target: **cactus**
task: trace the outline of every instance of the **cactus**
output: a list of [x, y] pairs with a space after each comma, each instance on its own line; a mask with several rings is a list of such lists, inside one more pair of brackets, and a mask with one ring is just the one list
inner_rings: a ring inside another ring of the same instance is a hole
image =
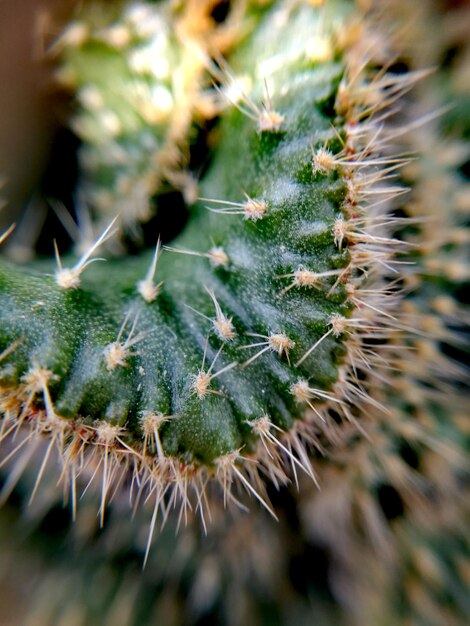
[[[462, 370], [440, 352], [439, 343], [458, 340], [450, 327], [460, 311], [448, 294], [467, 276], [461, 230], [445, 223], [436, 243], [434, 227], [415, 221], [435, 163], [417, 173], [390, 118], [395, 104], [426, 72], [391, 74], [371, 67], [388, 65], [394, 42], [385, 38], [379, 47], [368, 25], [375, 13], [345, 26], [352, 9], [347, 2], [320, 3], [251, 3], [234, 15], [230, 36], [217, 40], [218, 28], [201, 30], [186, 51], [188, 31], [171, 43], [171, 61], [178, 68], [197, 46], [204, 62], [193, 76], [180, 127], [180, 111], [172, 109], [161, 127], [141, 114], [130, 135], [116, 131], [118, 147], [138, 156], [110, 167], [107, 158], [115, 144], [99, 117], [112, 106], [122, 129], [130, 101], [114, 102], [111, 81], [97, 70], [94, 98], [81, 86], [74, 124], [85, 143], [82, 151], [95, 226], [103, 230], [76, 261], [56, 254], [56, 262], [38, 260], [25, 269], [0, 261], [0, 339], [3, 428], [8, 460], [17, 460], [5, 491], [11, 491], [39, 447], [43, 451], [30, 486], [32, 503], [52, 480], [49, 466], [58, 451], [61, 479], [76, 515], [76, 484], [99, 484], [99, 514], [101, 526], [112, 498], [121, 525], [121, 486], [128, 483], [137, 511], [150, 500], [152, 518], [146, 544], [135, 542], [152, 572], [156, 570], [150, 547], [159, 513], [166, 524], [173, 506], [179, 504], [177, 524], [197, 513], [205, 529], [214, 505], [211, 487], [223, 493], [223, 502], [244, 507], [235, 488], [242, 488], [275, 517], [284, 514], [269, 501], [270, 483], [279, 489], [292, 477], [302, 482], [299, 506], [306, 534], [329, 548], [337, 566], [337, 578], [354, 577], [353, 566], [362, 557], [369, 565], [359, 570], [352, 599], [338, 583], [337, 598], [355, 607], [359, 622], [383, 623], [366, 591], [371, 570], [391, 601], [388, 625], [412, 615], [413, 623], [428, 623], [432, 612], [418, 592], [394, 612], [412, 584], [400, 587], [400, 574], [383, 578], [376, 557], [377, 548], [399, 573], [411, 563], [426, 578], [436, 554], [456, 578], [441, 594], [442, 606], [450, 596], [458, 614], [465, 563], [451, 564], [466, 540], [459, 523], [462, 468], [461, 396], [454, 407], [448, 399], [449, 382], [437, 366], [464, 380]], [[177, 157], [190, 146], [190, 128], [209, 101], [221, 110], [216, 149], [183, 233], [169, 245], [99, 264], [97, 255], [115, 236], [116, 222], [102, 222], [118, 200], [126, 227], [136, 228], [151, 215], [150, 199], [164, 178], [171, 184], [193, 180]], [[91, 45], [75, 22], [57, 45], [66, 52], [61, 80], [94, 81], [88, 55], [104, 67], [131, 58], [135, 39], [115, 44], [124, 31], [115, 20], [111, 27], [95, 28]], [[432, 513], [427, 487], [456, 514], [429, 527], [414, 555], [413, 547], [423, 516], [414, 503], [423, 499]], [[232, 528], [218, 511], [217, 565], [227, 561], [233, 581], [240, 575], [240, 595], [249, 593], [226, 542]], [[382, 484], [405, 503], [406, 517], [391, 530], [383, 518], [376, 492]], [[166, 33], [169, 24], [188, 24], [192, 3], [179, 14], [169, 3], [146, 7]], [[387, 182], [402, 167], [414, 186], [412, 201], [400, 204], [403, 190]], [[136, 188], [146, 179], [141, 211], [116, 182], [125, 178]], [[405, 441], [419, 449], [421, 471], [410, 469], [401, 457]], [[151, 166], [139, 146], [142, 132], [156, 134]], [[205, 545], [189, 549], [182, 572], [204, 557]], [[284, 592], [285, 573], [273, 578], [273, 597]], [[310, 493], [299, 472], [320, 483], [323, 491]], [[174, 541], [162, 535], [168, 547], [195, 537], [191, 528]], [[447, 545], [435, 545], [440, 527], [450, 536]], [[104, 621], [84, 608], [82, 623]], [[405, 123], [414, 151], [420, 134]], [[254, 514], [248, 528], [264, 527], [266, 520]], [[215, 594], [226, 600], [228, 592], [218, 583]], [[445, 458], [443, 472], [436, 476], [431, 470]], [[135, 84], [127, 66], [123, 85]], [[143, 613], [125, 623], [146, 623]], [[430, 334], [414, 336], [415, 325]], [[92, 566], [76, 557], [84, 572]], [[392, 215], [395, 207], [401, 208], [405, 217]], [[85, 12], [100, 19], [90, 5]], [[211, 93], [208, 71], [216, 83]], [[462, 263], [448, 262], [457, 253]], [[196, 591], [198, 577], [190, 573]]]
[[[11, 411], [12, 429], [26, 421], [36, 430], [51, 432], [51, 446], [57, 442], [75, 475], [81, 448], [90, 448], [104, 459], [102, 516], [115, 467], [131, 463], [150, 491], [164, 494], [170, 481], [185, 504], [186, 480], [195, 486], [198, 499], [207, 476], [215, 475], [223, 486], [226, 499], [231, 497], [230, 485], [235, 478], [270, 510], [269, 505], [244, 474], [257, 475], [260, 466], [277, 481], [284, 481], [281, 453], [298, 468], [313, 475], [305, 460], [298, 420], [310, 406], [314, 416], [305, 435], [315, 440], [331, 421], [324, 407], [336, 406], [347, 414], [346, 396], [363, 392], [348, 379], [354, 374], [343, 347], [348, 336], [386, 336], [388, 318], [366, 303], [371, 314], [355, 315], [353, 301], [381, 282], [375, 279], [375, 256], [384, 263], [395, 243], [374, 232], [374, 216], [351, 218], [363, 182], [355, 184], [354, 171], [389, 163], [387, 157], [375, 156], [373, 146], [359, 147], [362, 138], [350, 138], [345, 126], [331, 129], [336, 114], [328, 109], [341, 81], [343, 66], [332, 59], [318, 64], [314, 58], [306, 64], [302, 47], [270, 76], [269, 93], [263, 81], [222, 117], [219, 147], [214, 162], [201, 184], [202, 201], [193, 209], [190, 222], [182, 235], [160, 255], [160, 249], [132, 260], [112, 260], [105, 266], [95, 263], [97, 250], [112, 234], [111, 224], [73, 266], [65, 267], [56, 251], [57, 267], [50, 276], [6, 265], [2, 269], [2, 345], [7, 403], [20, 401], [16, 417]], [[278, 8], [264, 18], [255, 36], [230, 59], [235, 72], [255, 72], [273, 53], [260, 51], [266, 30], [276, 27]], [[291, 10], [289, 24], [277, 27], [280, 36], [291, 39], [301, 24], [307, 34], [317, 29], [318, 10], [302, 7]], [[290, 430], [291, 437], [283, 444], [277, 435]], [[233, 83], [232, 71], [223, 66], [228, 81]], [[243, 462], [246, 455], [255, 457], [260, 463]], [[366, 175], [375, 180], [381, 177], [380, 170]], [[256, 54], [258, 66], [247, 63]], [[344, 380], [331, 392], [341, 375]]]

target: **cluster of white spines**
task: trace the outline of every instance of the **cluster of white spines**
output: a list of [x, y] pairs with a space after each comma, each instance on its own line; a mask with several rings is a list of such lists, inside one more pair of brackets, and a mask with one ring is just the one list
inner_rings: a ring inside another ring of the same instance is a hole
[[56, 260], [58, 267], [55, 274], [55, 280], [58, 286], [64, 289], [75, 289], [79, 287], [81, 283], [81, 274], [91, 263], [98, 261], [103, 261], [103, 258], [98, 258], [93, 256], [98, 249], [118, 231], [112, 229], [117, 219], [115, 217], [113, 220], [98, 238], [83, 254], [77, 263], [71, 268], [63, 268], [59, 252], [56, 242], [54, 241]]

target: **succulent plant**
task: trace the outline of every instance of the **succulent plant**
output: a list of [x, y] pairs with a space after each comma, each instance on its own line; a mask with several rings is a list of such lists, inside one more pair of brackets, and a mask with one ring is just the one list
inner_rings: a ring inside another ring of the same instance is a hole
[[[381, 338], [388, 333], [388, 317], [366, 302], [365, 314], [353, 314], [354, 302], [375, 287], [373, 298], [381, 297], [382, 278], [373, 265], [384, 264], [395, 242], [380, 235], [379, 216], [367, 215], [357, 205], [366, 181], [381, 179], [381, 169], [365, 174], [367, 168], [397, 162], [381, 155], [358, 134], [346, 130], [347, 117], [360, 116], [363, 104], [343, 106], [342, 119], [332, 107], [338, 92], [347, 93], [342, 64], [332, 59], [305, 59], [305, 44], [294, 48], [284, 63], [270, 73], [270, 85], [254, 81], [259, 67], [272, 57], [271, 49], [261, 50], [267, 30], [278, 29], [278, 35], [292, 41], [302, 27], [305, 39], [318, 28], [319, 10], [301, 6], [295, 8], [275, 7], [264, 18], [254, 35], [230, 58], [233, 70], [221, 64], [230, 88], [237, 84], [232, 72], [246, 73], [254, 88], [222, 116], [218, 152], [201, 185], [202, 201], [195, 206], [183, 234], [170, 246], [134, 259], [115, 259], [104, 265], [95, 264], [97, 250], [113, 234], [111, 224], [72, 267], [64, 266], [56, 250], [57, 267], [49, 275], [4, 265], [2, 272], [2, 345], [7, 403], [18, 401], [18, 413], [9, 412], [13, 430], [26, 420], [34, 429], [51, 433], [51, 447], [57, 442], [75, 478], [82, 452], [89, 447], [104, 466], [102, 515], [116, 467], [132, 465], [146, 489], [157, 493], [157, 504], [172, 482], [175, 494], [186, 502], [186, 483], [195, 487], [201, 514], [205, 481], [214, 474], [224, 487], [225, 498], [231, 499], [231, 483], [235, 479], [270, 509], [253, 483], [261, 467], [276, 481], [285, 481], [280, 455], [286, 455], [296, 468], [311, 473], [295, 422], [311, 407], [306, 436], [313, 438], [329, 428], [328, 405], [348, 414], [347, 396], [366, 394], [349, 379], [355, 375], [343, 345], [351, 334], [357, 344], [361, 335]], [[284, 444], [277, 436], [284, 431], [292, 432]]]
[[[13, 465], [5, 493], [29, 483], [31, 499], [53, 505], [42, 492], [54, 483], [51, 468], [56, 463], [75, 518], [78, 485], [98, 491], [100, 525], [112, 500], [118, 526], [123, 523], [122, 492], [128, 490], [139, 520], [152, 516], [145, 542], [131, 538], [124, 552], [136, 550], [148, 565], [150, 587], [165, 597], [165, 579], [149, 550], [158, 520], [176, 526], [196, 515], [206, 530], [213, 510], [219, 540], [211, 553], [189, 528], [174, 540], [162, 535], [170, 552], [190, 541], [179, 577], [189, 576], [191, 593], [198, 589], [195, 563], [209, 562], [205, 589], [215, 589], [210, 607], [222, 601], [224, 620], [231, 624], [229, 593], [220, 579], [225, 562], [241, 597], [248, 597], [246, 573], [256, 562], [242, 570], [226, 542], [233, 528], [219, 509], [220, 503], [245, 509], [244, 490], [276, 518], [287, 513], [270, 502], [272, 487], [279, 489], [292, 479], [301, 486], [298, 507], [304, 533], [327, 548], [335, 563], [334, 594], [364, 624], [431, 623], [431, 614], [458, 625], [466, 564], [455, 565], [455, 552], [466, 548], [459, 501], [465, 489], [463, 413], [464, 397], [448, 378], [464, 382], [464, 368], [444, 354], [440, 345], [460, 342], [456, 322], [463, 313], [452, 294], [467, 278], [464, 220], [426, 202], [434, 173], [443, 169], [436, 147], [440, 131], [432, 126], [432, 150], [423, 149], [423, 136], [431, 135], [399, 108], [407, 92], [428, 74], [390, 24], [400, 21], [401, 2], [395, 2], [381, 15], [382, 4], [356, 12], [349, 2], [235, 2], [225, 23], [215, 26], [209, 17], [216, 3], [89, 4], [52, 48], [63, 59], [59, 77], [76, 91], [78, 104], [71, 123], [83, 142], [80, 154], [95, 239], [83, 239], [78, 259], [56, 253], [55, 261], [38, 259], [25, 268], [0, 260], [0, 373], [5, 463]], [[175, 240], [131, 256], [109, 246], [118, 236], [117, 209], [126, 230], [138, 236], [155, 210], [154, 198], [166, 185], [181, 189], [191, 207], [187, 225]], [[407, 592], [411, 561], [424, 580], [440, 558], [457, 581], [444, 586], [437, 611]], [[197, 182], [187, 166], [195, 130], [218, 113], [212, 160]], [[120, 609], [100, 598], [97, 612], [84, 606], [77, 623], [100, 623]], [[380, 496], [385, 491], [407, 514], [393, 526], [386, 522]], [[454, 512], [449, 519], [439, 517], [420, 538], [418, 528], [433, 512], [437, 500]], [[383, 619], [366, 590], [371, 587], [390, 598], [389, 616]], [[266, 519], [253, 511], [246, 533], [269, 532]], [[270, 580], [272, 598], [283, 592], [287, 575], [284, 570]], [[94, 564], [78, 555], [79, 575], [69, 579], [72, 588]], [[150, 613], [133, 613], [124, 624], [149, 623]], [[413, 69], [402, 74], [391, 65], [401, 55]], [[396, 179], [398, 172], [413, 188], [410, 201]], [[99, 549], [112, 560], [120, 551], [105, 542]], [[293, 623], [288, 610], [276, 608], [279, 623]], [[412, 447], [419, 458], [411, 468], [404, 450]], [[141, 594], [137, 575], [123, 580]], [[405, 101], [423, 115], [418, 96]], [[449, 536], [449, 550], [436, 539], [441, 531]], [[417, 166], [410, 154], [417, 150], [426, 155]], [[386, 573], [378, 566], [377, 553], [390, 565]], [[440, 229], [422, 219], [437, 214]], [[355, 574], [351, 570], [362, 557], [367, 564]], [[453, 164], [442, 176], [458, 177]], [[356, 577], [356, 584], [345, 589], [341, 582]], [[290, 533], [282, 519], [277, 535]], [[323, 619], [337, 620], [326, 606]], [[110, 259], [98, 264], [103, 248]], [[313, 479], [313, 490], [299, 475]], [[269, 578], [269, 563], [259, 569]]]

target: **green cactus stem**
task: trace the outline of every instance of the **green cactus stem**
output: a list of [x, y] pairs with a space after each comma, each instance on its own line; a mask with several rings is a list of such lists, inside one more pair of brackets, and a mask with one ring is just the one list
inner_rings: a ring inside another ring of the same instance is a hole
[[[96, 264], [98, 249], [113, 235], [112, 223], [77, 262], [62, 262], [57, 250], [57, 266], [16, 268], [3, 261], [0, 270], [0, 317], [4, 427], [7, 434], [27, 424], [32, 436], [49, 433], [50, 443], [32, 495], [36, 493], [53, 446], [58, 448], [66, 468], [62, 473], [74, 486], [77, 475], [101, 472], [101, 520], [113, 486], [125, 472], [138, 477], [139, 486], [155, 496], [155, 516], [169, 488], [186, 509], [193, 505], [202, 515], [207, 478], [216, 477], [227, 501], [234, 500], [232, 485], [237, 484], [257, 498], [272, 513], [260, 475], [266, 474], [276, 485], [287, 481], [286, 464], [315, 478], [305, 450], [335, 436], [336, 419], [355, 420], [355, 407], [374, 406], [360, 372], [374, 373], [386, 361], [379, 348], [392, 334], [399, 293], [386, 282], [401, 244], [387, 234], [393, 221], [386, 209], [400, 190], [382, 183], [403, 161], [389, 156], [374, 119], [417, 80], [413, 75], [369, 77], [364, 52], [357, 46], [347, 59], [332, 37], [334, 23], [349, 11], [347, 4], [329, 3], [327, 12], [307, 5], [289, 6], [282, 4], [268, 11], [251, 37], [227, 61], [217, 61], [223, 84], [218, 90], [231, 104], [221, 118], [218, 148], [208, 173], [201, 182], [201, 201], [193, 207], [187, 229], [163, 251]], [[280, 41], [288, 52], [277, 56]], [[192, 505], [187, 489], [196, 491]]]

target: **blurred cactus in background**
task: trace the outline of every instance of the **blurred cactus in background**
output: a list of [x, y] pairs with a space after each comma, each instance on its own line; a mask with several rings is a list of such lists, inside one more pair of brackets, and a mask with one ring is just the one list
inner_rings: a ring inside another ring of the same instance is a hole
[[[0, 284], [1, 497], [0, 534], [1, 624], [77, 626], [175, 624], [274, 624], [463, 626], [470, 611], [470, 583], [467, 379], [470, 188], [468, 7], [425, 0], [414, 7], [401, 0], [201, 0], [89, 2], [38, 12], [43, 65], [53, 68], [48, 100], [66, 121], [65, 142], [48, 167], [48, 177], [70, 185], [32, 183], [13, 173], [5, 186]], [[17, 199], [34, 187], [27, 211]]]

